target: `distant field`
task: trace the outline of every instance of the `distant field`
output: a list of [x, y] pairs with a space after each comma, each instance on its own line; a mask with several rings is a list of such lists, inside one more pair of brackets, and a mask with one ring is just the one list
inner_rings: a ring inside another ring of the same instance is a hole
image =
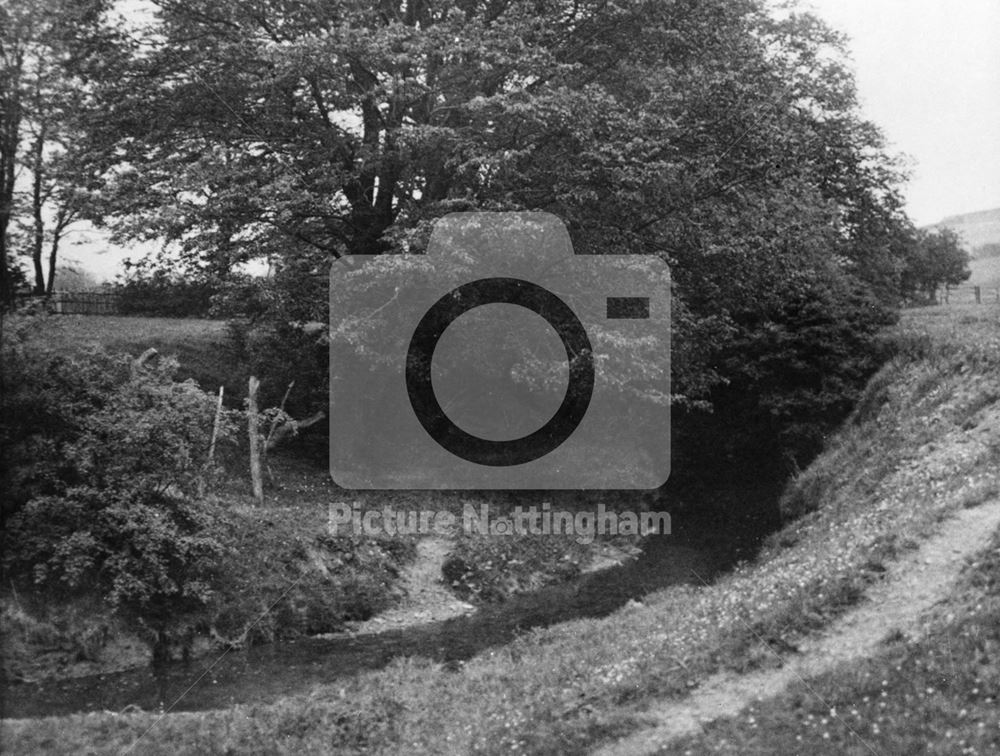
[[46, 339], [52, 346], [74, 348], [98, 343], [108, 349], [143, 350], [151, 346], [161, 349], [175, 348], [191, 342], [205, 343], [220, 342], [225, 339], [225, 322], [216, 320], [107, 316], [62, 315], [49, 317], [46, 327]]
[[137, 356], [151, 346], [164, 355], [176, 355], [181, 365], [180, 378], [194, 377], [205, 388], [211, 389], [221, 384], [230, 384], [233, 378], [233, 364], [226, 342], [226, 322], [217, 320], [108, 316], [52, 315], [47, 318], [41, 336], [47, 345], [53, 348], [70, 351], [98, 345], [111, 352], [124, 352]]

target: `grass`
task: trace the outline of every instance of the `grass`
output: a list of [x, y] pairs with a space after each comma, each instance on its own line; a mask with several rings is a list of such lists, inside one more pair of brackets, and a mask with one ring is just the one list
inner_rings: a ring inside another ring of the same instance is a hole
[[53, 349], [69, 351], [92, 345], [101, 346], [111, 352], [123, 351], [137, 357], [149, 347], [155, 348], [163, 355], [176, 355], [181, 366], [180, 379], [194, 377], [205, 390], [212, 391], [224, 383], [228, 392], [238, 391], [240, 396], [245, 394], [246, 388], [242, 381], [237, 381], [226, 343], [226, 322], [216, 320], [160, 318], [117, 316], [62, 315], [45, 318], [44, 329], [46, 342]]
[[70, 349], [86, 343], [100, 344], [109, 349], [126, 349], [140, 352], [148, 346], [194, 350], [206, 342], [221, 341], [225, 334], [225, 322], [216, 320], [105, 316], [62, 315], [45, 318], [45, 329], [50, 345], [56, 348]]
[[674, 743], [671, 752], [685, 754], [809, 753], [814, 754], [986, 754], [1000, 752], [1000, 666], [996, 662], [1000, 649], [1000, 534], [996, 535], [989, 549], [968, 567], [956, 594], [937, 613], [926, 635], [916, 642], [898, 633], [890, 638], [886, 648], [877, 657], [796, 685], [777, 698], [751, 706], [737, 715], [707, 725], [704, 734]]
[[[741, 565], [714, 584], [702, 587], [676, 586], [648, 597], [645, 605], [627, 607], [605, 619], [576, 621], [534, 632], [505, 647], [474, 658], [457, 670], [420, 659], [399, 659], [386, 669], [262, 705], [160, 718], [145, 713], [117, 716], [98, 714], [3, 724], [9, 752], [121, 752], [139, 740], [141, 753], [317, 753], [366, 751], [376, 753], [573, 753], [633, 731], [645, 707], [655, 700], [684, 694], [709, 675], [722, 669], [748, 670], [774, 661], [758, 639], [783, 649], [852, 606], [895, 555], [917, 543], [944, 515], [994, 491], [1000, 468], [1000, 406], [991, 397], [1000, 384], [1000, 311], [984, 308], [929, 308], [908, 313], [891, 335], [897, 355], [873, 381], [871, 393], [817, 461], [790, 487], [785, 509], [802, 515], [773, 537], [755, 563]], [[986, 643], [987, 656], [940, 656], [940, 665], [927, 667], [928, 680], [952, 660], [963, 668], [955, 676], [973, 687], [960, 691], [929, 684], [950, 716], [959, 716], [955, 695], [973, 696], [974, 679], [994, 685], [975, 670], [980, 659], [996, 659], [996, 647], [985, 629], [992, 616], [984, 611], [974, 616], [956, 615], [971, 643]], [[876, 700], [864, 713], [867, 722], [880, 704], [883, 679], [907, 700], [902, 682], [872, 661], [873, 678], [856, 669], [830, 679], [827, 691], [843, 712]], [[774, 752], [809, 752], [793, 738], [807, 733], [789, 719], [767, 719], [776, 740], [747, 741], [733, 753]], [[884, 743], [915, 742], [906, 730], [913, 725], [901, 702], [896, 715], [883, 721]], [[969, 583], [970, 595], [986, 608], [997, 590], [992, 566], [982, 583]], [[976, 728], [988, 705], [985, 697], [964, 701]], [[892, 658], [911, 679], [914, 673], [900, 656]], [[700, 753], [715, 747], [708, 741], [690, 746]], [[908, 656], [913, 665], [936, 645]], [[817, 717], [821, 711], [812, 704], [800, 710]], [[818, 725], [808, 744], [824, 740]], [[893, 653], [908, 654], [903, 643]]]

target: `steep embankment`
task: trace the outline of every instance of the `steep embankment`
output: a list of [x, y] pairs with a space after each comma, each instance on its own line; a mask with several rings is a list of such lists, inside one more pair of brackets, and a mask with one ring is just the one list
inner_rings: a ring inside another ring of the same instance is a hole
[[[455, 669], [419, 660], [400, 660], [384, 670], [267, 705], [182, 715], [92, 715], [4, 724], [4, 743], [9, 752], [296, 752], [577, 752], [594, 747], [626, 746], [696, 753], [986, 752], [1000, 748], [996, 701], [1000, 691], [1000, 539], [995, 536], [1000, 488], [1000, 309], [983, 307], [911, 311], [892, 335], [897, 355], [872, 381], [854, 415], [830, 441], [827, 450], [791, 487], [785, 499], [785, 514], [799, 516], [773, 537], [758, 559], [708, 586], [673, 586], [604, 619], [572, 622], [538, 632]], [[671, 711], [691, 714], [690, 729], [663, 730]]]
[[[600, 750], [605, 756], [658, 753], [685, 736], [699, 735], [708, 725], [723, 721], [761, 701], [769, 701], [765, 708], [775, 708], [773, 700], [797, 683], [808, 691], [810, 680], [876, 657], [887, 641], [911, 644], [930, 635], [925, 626], [926, 614], [950, 597], [968, 560], [989, 547], [994, 532], [1000, 525], [1000, 498], [989, 503], [960, 511], [942, 523], [938, 532], [888, 568], [884, 577], [869, 589], [860, 605], [844, 614], [819, 633], [805, 637], [792, 654], [773, 653], [780, 667], [741, 674], [728, 671], [713, 675], [683, 700], [655, 705], [648, 710], [653, 724]], [[857, 745], [864, 747], [867, 739], [856, 731], [873, 727], [877, 735], [877, 719], [866, 720], [853, 708], [852, 715], [856, 729], [829, 704], [820, 712], [852, 732]], [[762, 733], [753, 747], [758, 750], [769, 735]], [[752, 712], [744, 718], [752, 726], [756, 719]], [[824, 704], [828, 697], [814, 695]], [[790, 751], [775, 747], [776, 754]]]

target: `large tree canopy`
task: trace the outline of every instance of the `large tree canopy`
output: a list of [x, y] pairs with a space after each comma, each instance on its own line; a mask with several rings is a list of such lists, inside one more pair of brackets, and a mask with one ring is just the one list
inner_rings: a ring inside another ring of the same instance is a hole
[[[907, 227], [896, 190], [900, 178], [876, 128], [860, 119], [841, 38], [808, 13], [773, 16], [759, 0], [585, 1], [509, 0], [434, 2], [160, 0], [154, 24], [134, 32], [141, 39], [131, 70], [104, 87], [94, 140], [116, 144], [119, 165], [108, 172], [103, 220], [121, 236], [172, 240], [189, 270], [226, 278], [239, 262], [266, 256], [277, 268], [276, 284], [256, 301], [279, 321], [325, 319], [325, 271], [338, 255], [421, 250], [431, 220], [455, 208], [548, 210], [566, 220], [578, 253], [653, 253], [667, 259], [674, 273], [674, 401], [693, 407], [709, 397], [712, 389], [750, 373], [761, 392], [775, 390], [746, 365], [734, 370], [733, 345], [767, 343], [755, 337], [825, 303], [855, 311], [863, 334], [884, 316], [866, 293], [896, 292]], [[807, 386], [789, 387], [825, 397], [834, 390], [823, 375], [810, 374]]]

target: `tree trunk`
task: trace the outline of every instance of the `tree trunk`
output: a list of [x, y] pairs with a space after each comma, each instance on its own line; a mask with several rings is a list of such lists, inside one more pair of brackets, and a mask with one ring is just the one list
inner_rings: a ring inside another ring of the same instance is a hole
[[22, 55], [16, 55], [14, 65], [10, 71], [9, 88], [4, 90], [5, 100], [5, 111], [0, 121], [0, 301], [5, 305], [13, 301], [13, 277], [8, 258], [8, 229], [13, 216], [13, 204], [16, 176], [17, 151], [20, 141], [20, 130], [21, 112], [19, 92]]
[[67, 228], [77, 219], [77, 208], [63, 205], [58, 209], [55, 221], [51, 230], [51, 239], [49, 255], [49, 267], [46, 293], [50, 295], [55, 291], [54, 287], [59, 247]]
[[58, 237], [54, 236], [51, 244], [48, 265], [48, 277], [46, 285], [46, 294], [51, 295], [54, 290], [54, 284], [56, 277], [56, 268], [58, 245]]
[[13, 300], [13, 296], [12, 275], [8, 266], [6, 238], [6, 221], [1, 210], [0, 212], [0, 312], [6, 309], [8, 303]]
[[43, 153], [45, 141], [45, 129], [42, 125], [32, 147], [32, 213], [34, 225], [34, 231], [32, 247], [32, 258], [35, 278], [34, 293], [38, 295], [46, 294], [46, 288], [42, 260], [44, 241], [43, 194]]

